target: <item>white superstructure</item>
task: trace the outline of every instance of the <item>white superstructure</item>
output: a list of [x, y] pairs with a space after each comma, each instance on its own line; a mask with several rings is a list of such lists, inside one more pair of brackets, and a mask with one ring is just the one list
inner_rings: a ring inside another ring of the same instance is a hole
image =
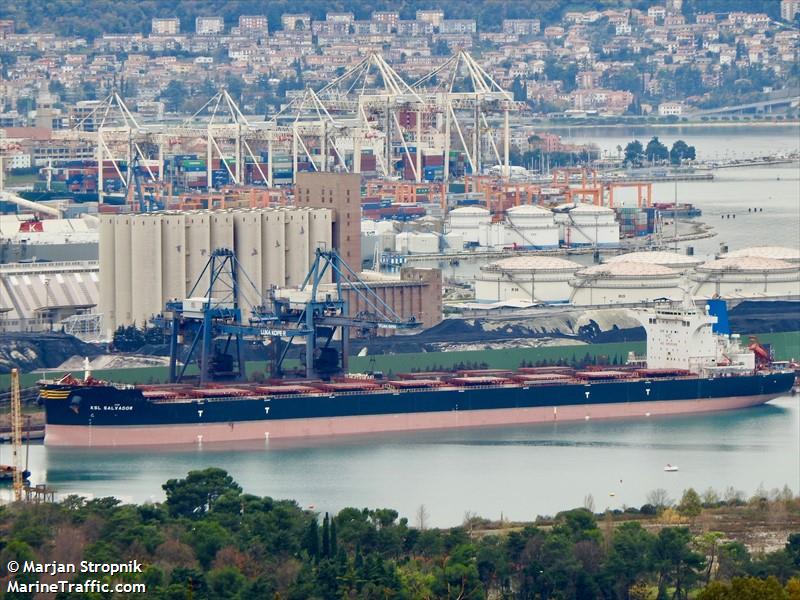
[[751, 350], [742, 346], [738, 335], [723, 335], [714, 333], [713, 328], [718, 321], [717, 317], [712, 315], [708, 306], [697, 307], [689, 298], [685, 298], [681, 305], [665, 304], [654, 309], [643, 309], [634, 311], [647, 333], [647, 368], [652, 369], [684, 370], [706, 376], [751, 372], [755, 371], [755, 355]]

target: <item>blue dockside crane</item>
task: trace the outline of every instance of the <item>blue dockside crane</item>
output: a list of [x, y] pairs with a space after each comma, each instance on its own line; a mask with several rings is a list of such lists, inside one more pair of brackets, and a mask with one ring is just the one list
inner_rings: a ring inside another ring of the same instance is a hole
[[[196, 362], [199, 368], [199, 381], [201, 385], [213, 380], [246, 380], [245, 353], [247, 340], [255, 340], [270, 347], [271, 377], [284, 377], [289, 373], [285, 361], [296, 338], [304, 338], [303, 370], [296, 374], [307, 379], [325, 379], [347, 372], [351, 328], [369, 331], [380, 329], [411, 329], [421, 325], [413, 318], [403, 319], [333, 250], [317, 249], [314, 261], [301, 286], [288, 297], [279, 297], [274, 289], [267, 292], [259, 290], [238, 262], [232, 249], [215, 249], [186, 299], [167, 301], [164, 314], [153, 320], [170, 335], [169, 377], [171, 382], [181, 382], [186, 378], [188, 365]], [[256, 305], [243, 307], [242, 286], [249, 286], [260, 302]], [[365, 308], [355, 315], [349, 315], [348, 296], [359, 300], [359, 304]], [[334, 284], [322, 286], [328, 273]]]

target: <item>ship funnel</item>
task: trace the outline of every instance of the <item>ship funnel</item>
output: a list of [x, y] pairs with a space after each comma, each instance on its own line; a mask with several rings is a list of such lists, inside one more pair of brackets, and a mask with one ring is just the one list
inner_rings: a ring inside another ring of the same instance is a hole
[[84, 381], [88, 381], [90, 379], [91, 375], [90, 362], [88, 357], [84, 357]]

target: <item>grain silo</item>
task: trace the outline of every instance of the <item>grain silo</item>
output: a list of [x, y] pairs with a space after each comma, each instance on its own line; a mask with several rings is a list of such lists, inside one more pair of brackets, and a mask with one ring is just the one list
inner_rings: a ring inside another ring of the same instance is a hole
[[151, 317], [163, 311], [162, 276], [163, 268], [162, 257], [161, 220], [160, 215], [141, 214], [130, 216], [131, 228], [131, 271], [132, 283], [131, 306], [132, 319], [137, 325], [142, 326], [146, 325]]
[[233, 217], [233, 211], [216, 211], [211, 213], [210, 219], [211, 229], [210, 246], [211, 250], [223, 249], [234, 250], [234, 244]]
[[175, 212], [163, 214], [161, 218], [161, 234], [163, 266], [162, 273], [162, 294], [169, 299], [180, 299], [186, 296], [186, 216], [182, 213]]
[[[332, 247], [332, 231], [331, 222], [332, 214], [329, 209], [312, 208], [307, 210], [308, 214], [308, 250], [309, 261], [314, 261], [317, 249], [329, 251]], [[324, 282], [329, 282], [333, 279], [329, 269], [325, 274], [322, 280]]]
[[452, 210], [448, 213], [449, 225], [449, 231], [461, 234], [465, 243], [479, 244], [479, 231], [482, 226], [488, 225], [491, 221], [491, 216], [489, 211], [483, 208], [475, 206], [464, 206]]
[[701, 258], [680, 253], [665, 251], [641, 251], [613, 256], [604, 262], [612, 264], [625, 262], [641, 264], [651, 264], [664, 266], [672, 269], [680, 273], [684, 273], [703, 262]]
[[115, 219], [114, 215], [101, 215], [99, 226], [99, 245], [105, 249], [99, 253], [99, 269], [104, 275], [99, 282], [99, 300], [98, 311], [103, 317], [103, 327], [106, 338], [110, 338], [116, 328], [115, 271], [115, 254], [114, 249], [115, 245], [114, 236], [115, 232], [114, 225]]
[[598, 264], [578, 271], [570, 282], [572, 288], [571, 303], [577, 305], [597, 305], [634, 304], [666, 298], [673, 300], [679, 300], [683, 294], [680, 288], [681, 275], [673, 269], [655, 264], [628, 262]]
[[262, 228], [262, 249], [263, 253], [262, 270], [262, 284], [266, 290], [273, 286], [282, 287], [286, 285], [285, 226], [286, 212], [282, 210], [265, 210], [261, 212]]
[[264, 256], [262, 249], [262, 220], [259, 211], [236, 211], [232, 213], [233, 221], [234, 242], [235, 254], [238, 267], [236, 275], [240, 292], [239, 303], [246, 315], [248, 309], [261, 304], [264, 291], [262, 284], [262, 263]]
[[748, 256], [730, 257], [709, 261], [698, 266], [689, 276], [693, 295], [701, 297], [746, 298], [800, 296], [800, 264], [768, 258]]
[[494, 302], [512, 300], [521, 300], [537, 303], [564, 303], [568, 301], [572, 290], [569, 283], [576, 271], [582, 267], [578, 264], [558, 257], [540, 256], [518, 256], [500, 260], [483, 266], [475, 279], [475, 297], [477, 302]]
[[286, 286], [297, 286], [303, 283], [308, 271], [309, 263], [309, 247], [308, 243], [309, 215], [307, 210], [288, 209], [286, 213], [285, 228]]
[[514, 206], [506, 211], [506, 229], [504, 237], [504, 244], [527, 248], [556, 248], [559, 244], [559, 227], [555, 224], [552, 210], [533, 205]]
[[[130, 324], [132, 320], [131, 301], [131, 288], [132, 284], [131, 267], [131, 217], [126, 215], [117, 217], [114, 222], [114, 236], [113, 240], [114, 256], [114, 271], [111, 275], [114, 281], [116, 315], [115, 313], [114, 329], [121, 324]], [[99, 253], [102, 255], [105, 249], [101, 248]]]
[[[185, 214], [186, 234], [186, 296], [192, 295], [192, 288], [197, 284], [193, 296], [204, 296], [207, 290], [209, 281], [208, 273], [203, 271], [209, 259], [211, 244], [211, 213], [207, 211], [196, 211]], [[202, 272], [203, 276], [198, 283]]]

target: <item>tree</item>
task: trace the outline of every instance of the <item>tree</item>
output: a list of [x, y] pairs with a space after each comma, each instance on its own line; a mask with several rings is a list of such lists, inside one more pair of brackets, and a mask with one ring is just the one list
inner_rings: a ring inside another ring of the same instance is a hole
[[677, 140], [672, 147], [669, 154], [670, 162], [673, 164], [679, 165], [684, 160], [696, 160], [696, 152], [694, 146], [689, 146], [682, 140]]
[[653, 162], [666, 160], [669, 156], [669, 152], [666, 146], [660, 142], [657, 136], [654, 136], [648, 143], [645, 151], [645, 155], [648, 161]]
[[159, 98], [164, 101], [167, 112], [180, 112], [188, 95], [187, 89], [182, 81], [178, 80], [171, 80], [164, 90], [159, 94]]
[[199, 517], [212, 510], [214, 503], [224, 494], [230, 492], [241, 494], [241, 488], [225, 470], [212, 467], [204, 470], [190, 471], [185, 479], [170, 479], [162, 487], [166, 493], [166, 505], [171, 515], [193, 518]]
[[660, 510], [672, 505], [672, 501], [669, 496], [668, 492], [662, 488], [658, 488], [648, 493], [647, 498], [647, 503], [654, 506]]
[[690, 548], [691, 535], [688, 528], [682, 527], [670, 527], [661, 530], [656, 538], [653, 550], [654, 565], [658, 574], [658, 599], [666, 598], [666, 591], [669, 586], [674, 587], [675, 591], [672, 597], [677, 600], [688, 598], [688, 591], [697, 578], [699, 569], [703, 569], [704, 561], [702, 556]]
[[699, 516], [702, 511], [702, 504], [698, 493], [692, 488], [688, 488], [684, 492], [678, 507], [678, 511], [681, 515], [693, 518]]
[[642, 144], [639, 140], [634, 140], [627, 144], [624, 150], [624, 157], [625, 155], [624, 163], [634, 166], [637, 166], [641, 164], [644, 154], [644, 148]]
[[513, 99], [516, 101], [525, 102], [527, 99], [527, 93], [526, 86], [522, 82], [520, 76], [517, 75], [514, 79], [512, 83], [512, 89]]
[[652, 554], [655, 542], [654, 536], [646, 531], [639, 522], [625, 522], [615, 530], [606, 566], [606, 571], [615, 582], [614, 586], [619, 598], [628, 599], [631, 587], [651, 570], [652, 560]]

